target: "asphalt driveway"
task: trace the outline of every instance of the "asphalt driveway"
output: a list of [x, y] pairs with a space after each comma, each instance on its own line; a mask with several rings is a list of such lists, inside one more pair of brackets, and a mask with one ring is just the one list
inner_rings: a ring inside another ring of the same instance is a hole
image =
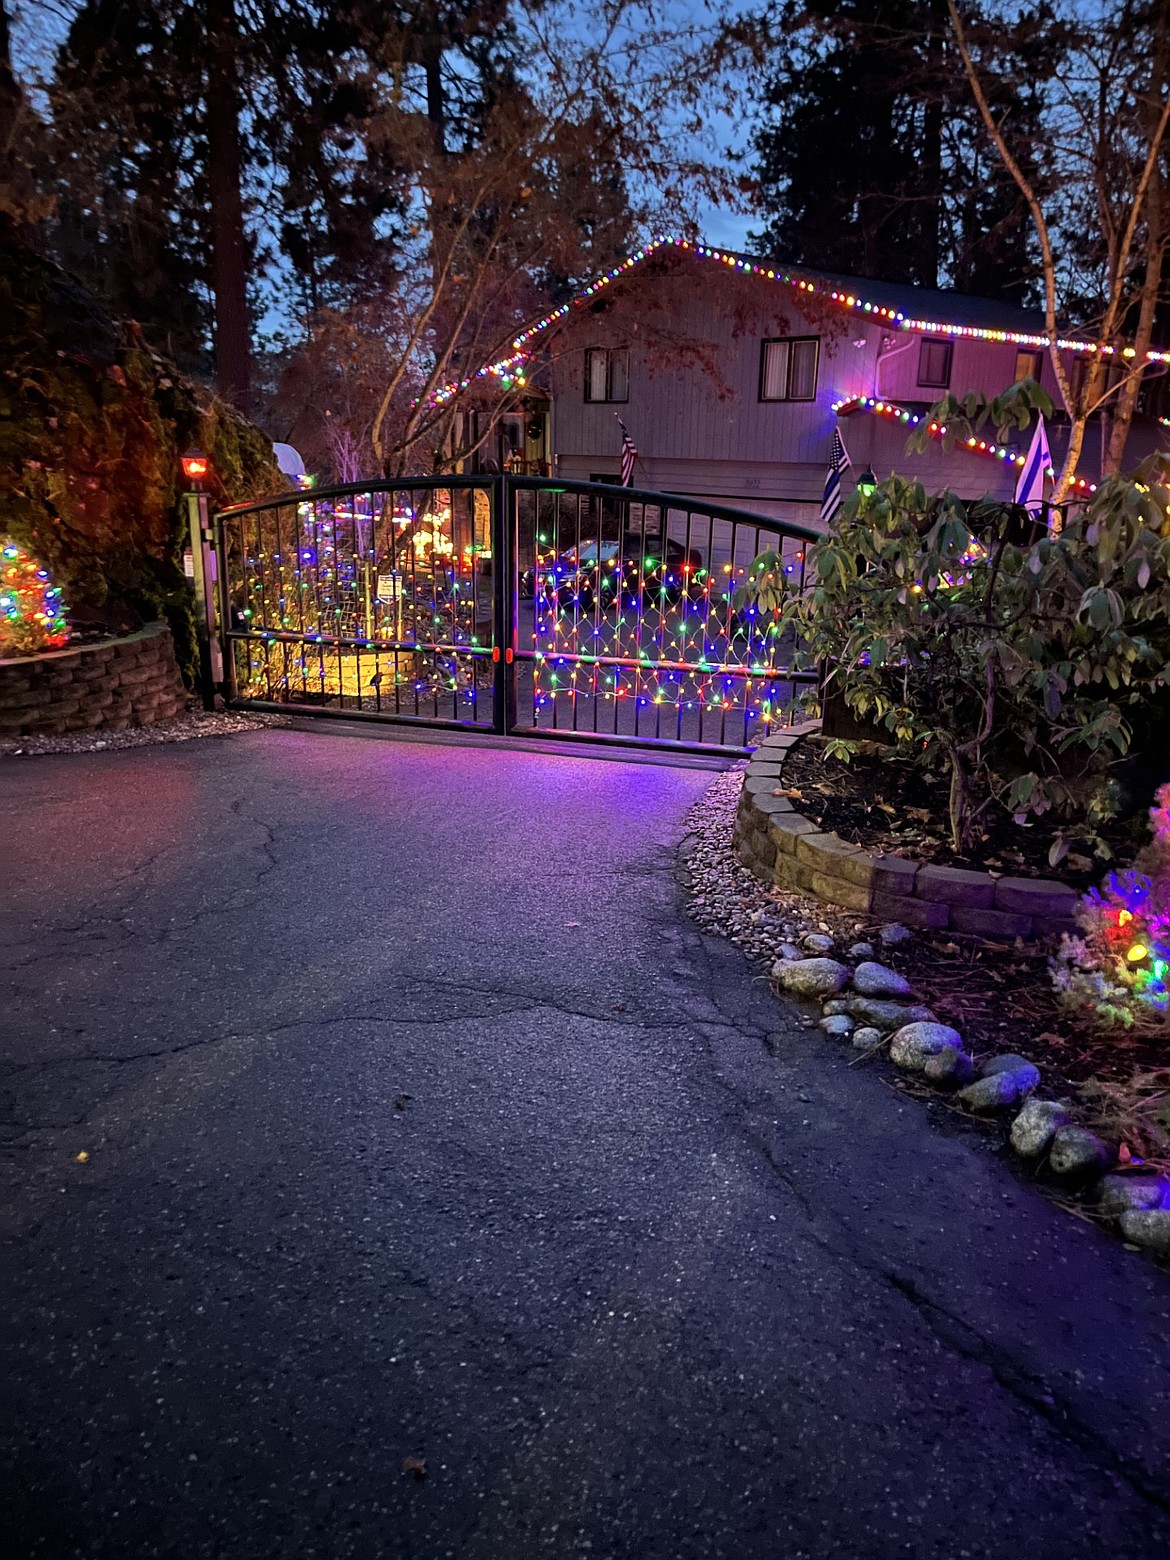
[[1057, 1210], [973, 1138], [934, 1131], [921, 1110], [806, 1030], [727, 945], [700, 936], [683, 914], [677, 875], [684, 814], [710, 772], [486, 745], [271, 730], [215, 742], [0, 763], [4, 1232], [0, 1529], [10, 1556], [179, 1557], [701, 1557], [1154, 1557], [1170, 1549], [1170, 1281], [1145, 1259]]

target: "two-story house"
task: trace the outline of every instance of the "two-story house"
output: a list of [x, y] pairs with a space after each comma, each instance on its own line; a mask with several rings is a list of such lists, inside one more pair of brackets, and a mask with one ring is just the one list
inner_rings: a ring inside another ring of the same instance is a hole
[[[543, 355], [548, 412], [534, 399], [509, 435], [517, 460], [565, 479], [617, 480], [623, 422], [638, 449], [635, 485], [708, 498], [807, 523], [818, 516], [834, 427], [839, 427], [851, 458], [854, 481], [868, 467], [879, 479], [894, 471], [970, 496], [1012, 493], [1028, 433], [1006, 446], [945, 449], [932, 437], [924, 453], [905, 453], [911, 424], [947, 391], [998, 393], [1028, 375], [1059, 400], [1039, 314], [964, 295], [783, 268], [703, 246], [668, 240], [648, 247], [556, 312], [524, 342], [524, 352]], [[1164, 362], [1152, 367], [1130, 438], [1128, 464], [1169, 441], [1155, 414], [1166, 385]], [[1064, 355], [1072, 376], [1086, 373], [1094, 343], [1072, 338]], [[1087, 484], [1097, 476], [1100, 435], [1091, 423], [1081, 470]], [[1059, 461], [1066, 420], [1059, 412], [1048, 428], [1054, 457]]]

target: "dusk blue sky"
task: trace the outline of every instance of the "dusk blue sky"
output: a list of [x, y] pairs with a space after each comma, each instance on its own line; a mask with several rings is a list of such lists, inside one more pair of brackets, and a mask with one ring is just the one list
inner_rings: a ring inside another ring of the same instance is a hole
[[[21, 0], [12, 8], [14, 65], [30, 85], [45, 73], [53, 50], [63, 37], [76, 8], [69, 0]], [[711, 243], [730, 248], [743, 249], [748, 231], [755, 219], [725, 208], [708, 205], [703, 223], [703, 236]], [[712, 123], [711, 135], [718, 145], [731, 152], [743, 152], [750, 132], [748, 105], [729, 103], [726, 111], [717, 113]], [[709, 18], [710, 12], [702, 0], [665, 0], [663, 12], [684, 19], [692, 15], [697, 22]], [[741, 10], [751, 10], [750, 0], [742, 0]]]

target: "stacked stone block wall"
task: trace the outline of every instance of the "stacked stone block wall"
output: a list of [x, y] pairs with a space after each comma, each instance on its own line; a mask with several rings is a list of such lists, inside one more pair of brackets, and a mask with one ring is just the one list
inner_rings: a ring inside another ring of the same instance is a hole
[[0, 738], [99, 729], [117, 730], [164, 721], [187, 708], [189, 698], [178, 672], [171, 633], [166, 625], [158, 622], [121, 639], [12, 659], [0, 659]]
[[762, 881], [811, 894], [826, 903], [921, 929], [947, 930], [958, 935], [989, 939], [1040, 937], [1074, 929], [1078, 891], [1056, 879], [997, 878], [988, 873], [952, 867], [919, 864], [905, 858], [868, 851], [825, 831], [799, 812], [790, 798], [773, 793], [784, 790], [784, 759], [799, 740], [819, 728], [815, 721], [767, 738], [753, 756], [745, 776], [734, 831], [734, 845], [740, 862]]

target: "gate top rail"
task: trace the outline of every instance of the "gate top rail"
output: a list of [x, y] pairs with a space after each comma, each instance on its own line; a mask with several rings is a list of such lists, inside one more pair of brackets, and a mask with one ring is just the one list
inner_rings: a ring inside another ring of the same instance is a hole
[[301, 503], [327, 502], [368, 493], [449, 490], [481, 490], [506, 484], [507, 490], [552, 494], [565, 493], [615, 502], [643, 503], [662, 508], [677, 508], [763, 530], [780, 537], [813, 542], [822, 540], [824, 533], [798, 521], [784, 520], [701, 498], [665, 491], [565, 479], [483, 473], [420, 477], [382, 478], [318, 488], [296, 489], [263, 499], [229, 506], [219, 511], [217, 518], [232, 519]]
[[823, 539], [824, 533], [797, 521], [784, 520], [712, 501], [697, 495], [685, 495], [669, 491], [619, 486], [615, 484], [521, 476], [507, 476], [507, 483], [511, 490], [547, 492], [551, 493], [562, 492], [607, 498], [611, 501], [632, 501], [699, 512], [710, 517], [748, 525], [801, 540], [818, 541]]
[[398, 479], [372, 479], [318, 488], [293, 489], [262, 499], [227, 506], [217, 512], [217, 518], [235, 518], [295, 504], [319, 502], [371, 493], [390, 493], [411, 490], [419, 491], [445, 489], [486, 489], [500, 480], [496, 474], [452, 475], [437, 477], [406, 477]]

